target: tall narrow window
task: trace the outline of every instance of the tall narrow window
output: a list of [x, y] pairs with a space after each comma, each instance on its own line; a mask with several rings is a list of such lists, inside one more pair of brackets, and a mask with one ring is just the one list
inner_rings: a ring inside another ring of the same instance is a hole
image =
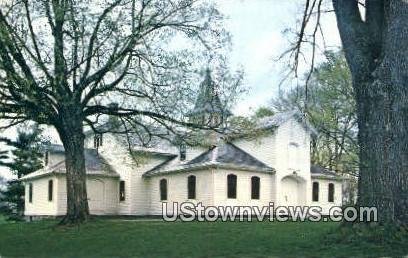
[[33, 201], [33, 186], [31, 182], [29, 185], [29, 202], [32, 203]]
[[192, 175], [188, 177], [188, 199], [196, 199], [196, 176]]
[[227, 197], [231, 199], [235, 199], [237, 195], [237, 176], [233, 174], [229, 174], [227, 177]]
[[329, 183], [328, 188], [328, 202], [334, 202], [334, 192], [335, 190], [334, 185], [333, 183]]
[[319, 183], [317, 182], [313, 182], [312, 197], [312, 201], [317, 202], [319, 201]]
[[125, 201], [125, 181], [120, 181], [119, 190], [119, 197], [120, 201]]
[[49, 180], [48, 183], [48, 201], [52, 201], [53, 199], [53, 180]]
[[49, 163], [49, 151], [45, 151], [44, 156], [44, 164], [46, 167]]
[[163, 201], [167, 200], [167, 180], [165, 179], [161, 179], [160, 182], [160, 199]]
[[260, 178], [256, 176], [253, 176], [251, 179], [251, 198], [254, 199], [260, 199]]
[[94, 139], [94, 148], [97, 148], [103, 145], [103, 141], [102, 134], [95, 134]]
[[183, 161], [186, 159], [186, 146], [185, 144], [181, 144], [179, 147], [180, 155], [180, 160]]

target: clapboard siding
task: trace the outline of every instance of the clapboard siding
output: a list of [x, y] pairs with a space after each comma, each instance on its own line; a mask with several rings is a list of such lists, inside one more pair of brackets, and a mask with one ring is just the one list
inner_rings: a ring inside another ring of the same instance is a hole
[[[318, 206], [322, 207], [322, 211], [325, 215], [329, 214], [330, 207], [337, 206], [339, 207], [342, 206], [342, 182], [340, 181], [336, 181], [324, 179], [314, 179], [316, 178], [312, 179], [312, 183], [314, 182], [318, 182], [319, 184], [319, 201], [317, 202], [311, 202], [312, 207], [313, 206]], [[328, 199], [328, 187], [329, 183], [333, 183], [334, 185], [334, 202], [329, 202]]]
[[[29, 181], [24, 183], [25, 187], [25, 215], [30, 216], [34, 215], [49, 216], [54, 216], [58, 214], [57, 208], [58, 206], [58, 186], [57, 177], [53, 176], [48, 177], [44, 177], [33, 181]], [[53, 180], [53, 200], [51, 201], [48, 200], [48, 184], [49, 180]], [[32, 204], [29, 201], [29, 186], [30, 182], [33, 186]]]
[[[162, 202], [160, 199], [160, 192], [159, 183], [161, 179], [167, 179], [168, 195], [167, 203], [169, 208], [172, 208], [174, 202], [177, 202], [179, 205], [184, 202], [189, 202], [196, 203], [201, 202], [204, 206], [213, 205], [214, 202], [213, 197], [213, 170], [204, 170], [202, 171], [196, 171], [188, 173], [170, 174], [169, 175], [157, 176], [147, 179], [151, 189], [150, 204], [150, 215], [162, 215]], [[187, 192], [187, 177], [191, 175], [196, 176], [196, 200], [189, 200]], [[173, 212], [172, 209], [168, 209], [169, 214]]]
[[[217, 206], [269, 206], [269, 202], [270, 203], [275, 201], [274, 194], [273, 190], [275, 187], [274, 175], [269, 174], [245, 171], [218, 170], [214, 174], [214, 205]], [[233, 174], [237, 176], [237, 199], [228, 199], [227, 192], [227, 177], [229, 174]], [[260, 178], [260, 200], [255, 200], [251, 199], [251, 177], [256, 176]]]
[[[40, 216], [58, 216], [66, 214], [67, 206], [66, 178], [62, 175], [56, 176], [48, 176], [28, 181], [25, 182], [25, 191], [26, 195], [25, 202], [26, 207], [25, 212], [26, 217], [35, 215]], [[102, 202], [98, 202], [96, 206], [90, 204], [90, 213], [94, 215], [117, 215], [118, 186], [118, 182], [116, 178], [104, 177], [88, 176], [87, 181], [88, 197], [93, 195], [91, 192], [97, 190], [89, 186], [91, 181], [97, 180], [100, 181], [103, 188], [103, 197], [101, 197]], [[48, 181], [53, 179], [53, 200], [48, 202]], [[33, 202], [29, 203], [29, 186], [30, 182], [33, 186]]]

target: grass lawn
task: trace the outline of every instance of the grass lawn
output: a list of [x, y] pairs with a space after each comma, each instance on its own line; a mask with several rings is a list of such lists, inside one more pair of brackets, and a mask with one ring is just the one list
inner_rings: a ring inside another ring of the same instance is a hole
[[56, 221], [45, 221], [29, 223], [0, 223], [0, 256], [11, 257], [300, 257], [337, 257], [372, 256], [390, 255], [394, 256], [408, 254], [408, 244], [400, 247], [358, 243], [327, 245], [324, 240], [328, 232], [332, 232], [338, 227], [336, 223], [265, 222], [218, 222], [214, 223], [184, 222], [167, 223], [159, 221], [127, 221], [98, 219], [80, 227], [60, 228], [54, 228]]

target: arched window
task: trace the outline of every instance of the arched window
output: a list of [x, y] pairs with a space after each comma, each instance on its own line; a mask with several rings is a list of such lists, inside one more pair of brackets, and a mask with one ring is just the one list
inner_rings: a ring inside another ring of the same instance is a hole
[[29, 202], [32, 203], [33, 201], [33, 185], [31, 182], [29, 185]]
[[319, 183], [317, 182], [313, 182], [313, 187], [312, 192], [313, 190], [312, 197], [312, 201], [317, 202], [319, 201]]
[[192, 175], [190, 176], [188, 176], [188, 199], [196, 199], [196, 176]]
[[334, 192], [335, 190], [334, 185], [333, 183], [329, 183], [328, 188], [328, 202], [334, 202]]
[[49, 180], [48, 183], [48, 201], [52, 201], [53, 199], [53, 180]]
[[125, 201], [125, 181], [120, 181], [119, 190], [119, 197], [120, 201]]
[[167, 180], [165, 179], [161, 179], [160, 182], [160, 199], [163, 201], [167, 200]]
[[254, 199], [260, 199], [260, 178], [256, 176], [252, 176], [254, 177], [251, 177], [251, 198]]
[[237, 176], [233, 174], [229, 174], [227, 177], [227, 197], [233, 199], [235, 199], [237, 195]]

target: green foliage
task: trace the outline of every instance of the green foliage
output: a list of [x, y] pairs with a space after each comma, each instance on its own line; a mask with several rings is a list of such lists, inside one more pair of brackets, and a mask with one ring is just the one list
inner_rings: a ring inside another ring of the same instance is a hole
[[308, 115], [309, 120], [319, 132], [318, 137], [313, 141], [312, 150], [312, 162], [337, 172], [356, 175], [358, 171], [358, 152], [357, 135], [356, 106], [350, 72], [342, 52], [326, 52], [326, 61], [319, 65], [314, 72], [307, 90], [307, 101], [306, 98], [306, 88], [302, 87], [289, 91], [283, 96], [272, 100], [272, 105], [275, 110], [283, 111], [296, 109], [300, 109]]
[[[17, 178], [21, 178], [23, 176], [42, 168], [41, 135], [42, 131], [35, 125], [28, 128], [20, 128], [16, 131], [18, 132], [17, 139], [14, 141], [6, 139], [2, 139], [2, 141], [6, 142], [8, 146], [14, 148], [10, 151], [3, 151], [2, 160], [0, 160], [0, 165], [7, 167], [15, 174]], [[17, 180], [11, 180], [7, 182], [5, 190], [0, 191], [0, 202], [6, 204], [1, 211], [7, 214], [22, 214], [24, 207], [24, 188], [21, 182]]]
[[[237, 116], [231, 118], [229, 124], [230, 124], [229, 131], [227, 135], [227, 138], [231, 140], [238, 138], [243, 138], [247, 139], [256, 140], [265, 135], [266, 134], [270, 133], [270, 131], [259, 128], [258, 124], [257, 124], [260, 118], [255, 115], [254, 115], [250, 117]], [[265, 111], [263, 114], [270, 113]]]
[[255, 112], [253, 116], [255, 117], [253, 118], [262, 118], [271, 116], [275, 114], [275, 112], [271, 109], [267, 107], [259, 107]]

